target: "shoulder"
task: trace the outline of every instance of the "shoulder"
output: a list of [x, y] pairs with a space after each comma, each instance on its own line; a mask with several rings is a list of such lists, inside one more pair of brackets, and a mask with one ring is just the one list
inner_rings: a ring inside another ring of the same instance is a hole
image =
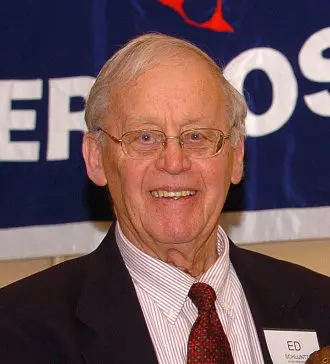
[[288, 327], [292, 329], [307, 329], [316, 330], [319, 340], [322, 345], [326, 345], [330, 344], [329, 340], [330, 334], [330, 278], [299, 265], [276, 259], [257, 253], [238, 248], [231, 243], [230, 250], [231, 260], [242, 286], [251, 309], [255, 316], [263, 318], [262, 327]]
[[78, 352], [80, 332], [75, 315], [75, 309], [83, 283], [89, 256], [85, 256], [63, 263], [2, 288], [0, 292], [0, 362], [17, 364], [24, 362], [30, 363], [62, 362], [62, 353]]
[[32, 275], [19, 281], [13, 283], [0, 289], [0, 310], [6, 309], [10, 310], [26, 308], [32, 305], [36, 309], [41, 306], [65, 297], [71, 299], [78, 294], [80, 283], [83, 281], [89, 256], [85, 256], [62, 263], [38, 273]]
[[302, 266], [275, 258], [262, 254], [237, 247], [234, 243], [230, 243], [231, 260], [237, 270], [249, 270], [252, 275], [258, 276], [259, 280], [267, 279], [268, 283], [270, 279], [277, 280], [277, 281], [283, 278], [302, 281], [313, 283], [317, 282], [319, 286], [329, 289], [330, 287], [330, 278], [324, 275]]
[[299, 305], [305, 308], [306, 313], [310, 313], [315, 312], [315, 315], [322, 316], [329, 319], [330, 325], [330, 278], [326, 276], [301, 266], [274, 258], [261, 254], [245, 250], [241, 248], [231, 245], [231, 260], [235, 270], [245, 290], [254, 293], [258, 292], [258, 297], [263, 300], [267, 301], [271, 296], [273, 303], [278, 302], [281, 306], [290, 305], [287, 301], [292, 303], [300, 301]]
[[[24, 362], [33, 363], [81, 362], [81, 346], [84, 341], [91, 333], [85, 319], [91, 317], [99, 317], [99, 306], [103, 307], [103, 299], [109, 297], [116, 284], [121, 287], [118, 276], [126, 274], [116, 248], [116, 244], [112, 244], [114, 240], [112, 229], [96, 250], [85, 256], [70, 260], [5, 287], [0, 290], [0, 362], [15, 364]], [[105, 285], [108, 289], [104, 289]]]
[[70, 260], [64, 262], [11, 284], [0, 289], [0, 310], [6, 308], [9, 310], [28, 308], [28, 307], [35, 308], [57, 303], [58, 304], [72, 301], [78, 298], [88, 276], [95, 270], [100, 270], [99, 276], [103, 276], [102, 268], [109, 266], [109, 261], [115, 254], [116, 248], [108, 249], [113, 246], [114, 236], [114, 228], [111, 228], [105, 238], [94, 251], [84, 256]]

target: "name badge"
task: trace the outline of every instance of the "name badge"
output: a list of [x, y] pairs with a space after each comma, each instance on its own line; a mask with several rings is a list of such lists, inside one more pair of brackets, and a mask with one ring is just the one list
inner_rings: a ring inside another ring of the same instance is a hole
[[319, 350], [319, 345], [316, 332], [311, 330], [300, 331], [296, 330], [268, 329], [264, 329], [264, 332], [267, 344], [272, 360], [274, 364], [304, 364], [309, 357], [314, 351]]

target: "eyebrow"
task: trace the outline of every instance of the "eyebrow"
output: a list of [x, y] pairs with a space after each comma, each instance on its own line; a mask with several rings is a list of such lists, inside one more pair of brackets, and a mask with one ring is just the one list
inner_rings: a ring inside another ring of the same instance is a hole
[[[151, 116], [147, 116], [133, 117], [129, 117], [124, 120], [124, 122], [129, 128], [137, 126], [136, 127], [140, 128], [144, 126], [156, 127], [163, 128], [161, 127], [165, 124], [164, 123], [159, 121], [159, 119]], [[181, 129], [194, 124], [200, 124], [197, 126], [202, 127], [210, 127], [212, 122], [214, 122], [215, 121], [208, 118], [202, 117], [196, 117], [198, 118], [188, 119], [184, 120], [180, 125], [180, 129]]]
[[141, 116], [139, 117], [129, 117], [125, 118], [123, 124], [124, 122], [126, 126], [135, 126], [135, 125], [140, 128], [144, 125], [155, 125], [159, 124], [159, 120], [157, 123], [157, 119], [153, 117], [147, 116]]
[[198, 118], [190, 119], [186, 120], [181, 126], [181, 128], [187, 126], [194, 124], [201, 124], [203, 125], [198, 125], [198, 127], [207, 127], [211, 125], [206, 125], [215, 121], [209, 118], [203, 117], [196, 117]]

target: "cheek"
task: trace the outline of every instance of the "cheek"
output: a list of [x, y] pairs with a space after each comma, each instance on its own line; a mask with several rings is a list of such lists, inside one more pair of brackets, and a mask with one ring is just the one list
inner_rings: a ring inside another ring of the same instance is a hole
[[118, 208], [122, 204], [123, 194], [123, 177], [121, 171], [121, 157], [115, 152], [117, 152], [114, 148], [108, 147], [103, 155], [103, 165], [107, 181], [107, 185], [111, 195], [114, 205]]
[[203, 178], [204, 182], [204, 187], [206, 191], [206, 196], [210, 199], [213, 204], [217, 204], [222, 203], [227, 194], [230, 185], [231, 173], [231, 164], [229, 159], [227, 155], [226, 158], [222, 158], [217, 160], [212, 161], [209, 165], [205, 165], [204, 168]]
[[[145, 164], [138, 160], [134, 160], [123, 158], [118, 161], [116, 169], [117, 169], [117, 177], [113, 184], [118, 184], [122, 195], [122, 199], [124, 200], [126, 205], [133, 205], [135, 201], [140, 200], [142, 197], [144, 189], [143, 190], [144, 180], [147, 172], [147, 168]], [[116, 188], [116, 186], [113, 187]]]

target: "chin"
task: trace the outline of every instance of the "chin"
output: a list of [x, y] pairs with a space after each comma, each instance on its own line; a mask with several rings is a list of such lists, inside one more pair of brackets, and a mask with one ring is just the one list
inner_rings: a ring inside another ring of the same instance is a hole
[[179, 225], [175, 224], [175, 225], [171, 224], [173, 225], [159, 226], [158, 225], [158, 229], [151, 229], [153, 230], [151, 234], [159, 242], [165, 244], [182, 244], [187, 243], [195, 239], [198, 234], [198, 232], [196, 228], [184, 226], [179, 224]]

